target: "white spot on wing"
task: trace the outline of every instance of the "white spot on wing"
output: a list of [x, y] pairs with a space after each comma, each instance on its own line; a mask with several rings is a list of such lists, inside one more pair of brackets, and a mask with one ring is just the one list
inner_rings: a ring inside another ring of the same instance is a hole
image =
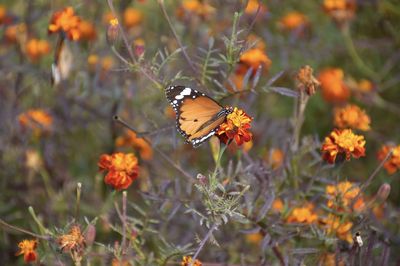
[[179, 94], [184, 96], [185, 95], [190, 95], [192, 91], [193, 90], [189, 88], [185, 88], [185, 89]]
[[182, 93], [176, 96], [175, 97], [176, 100], [180, 100], [184, 98], [184, 94], [183, 96]]

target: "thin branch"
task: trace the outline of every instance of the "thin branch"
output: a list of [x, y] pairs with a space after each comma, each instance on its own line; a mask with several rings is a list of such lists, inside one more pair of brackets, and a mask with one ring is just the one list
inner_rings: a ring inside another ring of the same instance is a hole
[[192, 263], [188, 266], [192, 266], [194, 262], [198, 256], [200, 252], [203, 248], [206, 243], [211, 236], [214, 230], [217, 229], [217, 225], [215, 223], [210, 229], [204, 238], [199, 245], [199, 246], [194, 255], [192, 259]]
[[0, 220], [0, 225], [4, 227], [4, 228], [8, 228], [15, 231], [21, 232], [25, 234], [30, 235], [34, 237], [38, 238], [48, 241], [52, 238], [49, 236], [44, 236], [37, 234], [34, 233], [29, 231], [12, 225], [8, 223], [1, 219]]

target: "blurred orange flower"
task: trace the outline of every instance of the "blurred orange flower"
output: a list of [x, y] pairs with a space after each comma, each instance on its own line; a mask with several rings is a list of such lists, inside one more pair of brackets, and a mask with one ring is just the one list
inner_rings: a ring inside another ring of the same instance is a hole
[[217, 132], [217, 136], [221, 139], [220, 140], [226, 144], [229, 140], [234, 139], [237, 145], [241, 145], [245, 142], [249, 142], [252, 138], [252, 134], [249, 130], [251, 126], [250, 124], [253, 119], [245, 113], [242, 109], [235, 107], [232, 113], [228, 115], [226, 120], [219, 128]]
[[240, 57], [239, 65], [237, 70], [236, 73], [243, 74], [247, 72], [250, 67], [252, 70], [253, 75], [256, 73], [257, 69], [261, 66], [265, 72], [268, 72], [270, 66], [272, 62], [269, 58], [264, 51], [257, 48], [253, 48], [244, 52]]
[[80, 34], [80, 39], [89, 41], [94, 40], [96, 39], [97, 35], [95, 27], [92, 23], [88, 21], [83, 20], [79, 23], [78, 27]]
[[386, 157], [388, 153], [393, 149], [392, 154], [389, 159], [385, 162], [383, 166], [390, 175], [393, 174], [400, 169], [400, 145], [396, 146], [392, 145], [383, 145], [377, 154], [378, 160], [383, 161]]
[[358, 129], [364, 131], [370, 130], [370, 120], [369, 116], [364, 112], [366, 111], [355, 105], [349, 104], [344, 107], [340, 107], [334, 109], [334, 125], [340, 128], [347, 128]]
[[325, 12], [331, 17], [340, 25], [350, 20], [354, 17], [356, 8], [356, 1], [354, 0], [324, 0], [323, 5], [322, 5]]
[[86, 246], [85, 239], [81, 232], [80, 227], [76, 225], [72, 226], [69, 232], [69, 234], [61, 235], [57, 240], [61, 250], [65, 252], [71, 252], [71, 251], [79, 253], [83, 252], [83, 250]]
[[138, 25], [142, 22], [143, 18], [143, 15], [141, 11], [137, 9], [133, 8], [129, 7], [131, 8], [126, 8], [123, 14], [123, 18], [124, 24], [127, 28], [130, 28]]
[[319, 261], [319, 264], [317, 265], [326, 266], [345, 266], [345, 264], [342, 257], [337, 258], [338, 260], [338, 264], [336, 264], [336, 257], [335, 253], [325, 253], [320, 257]]
[[113, 258], [111, 265], [112, 266], [130, 266], [132, 265], [128, 260], [122, 259]]
[[320, 221], [320, 225], [324, 228], [326, 233], [329, 235], [335, 235], [340, 239], [346, 241], [351, 244], [352, 242], [353, 244], [353, 239], [351, 231], [353, 224], [352, 222], [344, 220], [339, 217], [334, 215], [335, 214], [330, 214], [326, 217], [321, 219]]
[[370, 81], [366, 79], [361, 79], [357, 84], [358, 85], [354, 88], [359, 92], [366, 93], [372, 92], [373, 91], [375, 87], [373, 83]]
[[282, 212], [284, 208], [284, 204], [282, 200], [279, 198], [278, 198], [274, 200], [271, 207], [273, 211], [278, 212]]
[[196, 259], [193, 263], [192, 257], [188, 256], [184, 256], [181, 263], [181, 266], [202, 266], [202, 263], [198, 260]]
[[338, 103], [346, 101], [350, 96], [350, 91], [346, 84], [343, 82], [344, 76], [343, 70], [336, 68], [328, 68], [320, 72], [318, 79], [321, 83], [322, 95], [324, 99], [328, 102]]
[[289, 223], [304, 223], [309, 224], [314, 223], [318, 220], [318, 216], [317, 215], [314, 211], [314, 205], [310, 203], [306, 203], [304, 207], [298, 207], [293, 209], [289, 215], [286, 220]]
[[30, 39], [26, 44], [25, 49], [27, 55], [32, 61], [36, 61], [43, 56], [49, 53], [51, 49], [49, 42], [45, 40], [34, 39]]
[[269, 164], [271, 165], [274, 170], [278, 168], [282, 165], [284, 158], [284, 154], [282, 150], [278, 148], [273, 148], [264, 156], [264, 160]]
[[320, 86], [320, 82], [315, 78], [313, 74], [313, 70], [310, 66], [306, 65], [299, 69], [295, 77], [295, 78], [297, 85], [298, 90], [303, 91], [307, 93], [307, 95], [311, 96], [315, 94], [316, 93], [316, 89]]
[[60, 32], [64, 32], [67, 38], [71, 40], [76, 41], [81, 38], [81, 32], [79, 28], [81, 20], [81, 18], [75, 15], [73, 7], [67, 7], [62, 10], [56, 12], [52, 15], [48, 29], [49, 34], [54, 33]]
[[23, 253], [24, 257], [24, 261], [27, 263], [36, 261], [38, 257], [36, 250], [38, 243], [38, 241], [36, 240], [22, 240], [18, 245], [19, 249], [20, 249], [16, 254], [16, 256], [22, 255]]
[[177, 17], [182, 19], [183, 18], [188, 15], [194, 14], [201, 17], [205, 19], [214, 13], [215, 13], [215, 8], [208, 4], [207, 2], [198, 0], [183, 0], [183, 1], [180, 7], [177, 11]]
[[337, 156], [344, 156], [343, 159], [350, 160], [351, 156], [355, 158], [359, 158], [365, 156], [365, 143], [364, 136], [354, 134], [351, 129], [344, 129], [342, 130], [338, 129], [334, 129], [330, 134], [330, 135], [326, 137], [321, 149], [323, 153], [323, 159], [332, 164], [336, 162]]
[[105, 183], [114, 187], [116, 190], [127, 189], [138, 176], [138, 160], [134, 154], [130, 153], [126, 154], [122, 153], [115, 153], [111, 155], [102, 154], [98, 163], [100, 170], [107, 170], [108, 172], [105, 178]]
[[308, 19], [304, 14], [297, 11], [293, 11], [288, 13], [279, 20], [279, 24], [281, 28], [285, 29], [290, 31], [307, 27], [309, 22], [308, 23]]
[[263, 235], [261, 233], [257, 232], [258, 233], [252, 233], [246, 234], [245, 238], [248, 243], [257, 245], [260, 244], [263, 238]]
[[263, 1], [253, 0], [249, 0], [247, 3], [247, 5], [244, 12], [249, 15], [254, 15], [257, 11], [260, 4], [260, 9], [259, 13], [260, 15], [265, 14], [268, 10], [266, 5], [261, 2]]
[[6, 6], [0, 5], [0, 25], [1, 25], [5, 22], [7, 15], [7, 9], [4, 7]]
[[21, 23], [19, 24], [11, 25], [5, 28], [4, 36], [7, 42], [12, 43], [16, 43], [16, 42], [20, 43], [24, 43], [24, 42], [27, 38], [27, 28], [25, 23]]
[[365, 207], [365, 205], [363, 197], [359, 187], [351, 182], [345, 181], [335, 185], [328, 185], [325, 190], [328, 200], [327, 205], [328, 207], [337, 211], [350, 211], [348, 210], [362, 211]]
[[137, 137], [136, 133], [135, 133], [131, 131], [127, 131], [124, 136], [121, 136], [117, 138], [115, 142], [117, 147], [129, 146], [139, 150], [140, 155], [142, 159], [147, 160], [151, 160], [153, 156], [153, 151], [151, 146], [145, 139], [138, 137]]
[[35, 131], [36, 133], [40, 133], [41, 130], [48, 131], [50, 130], [53, 123], [53, 119], [51, 115], [47, 112], [41, 109], [31, 109], [27, 111], [23, 113], [22, 113], [18, 116], [18, 120], [21, 126], [25, 128], [29, 128]]

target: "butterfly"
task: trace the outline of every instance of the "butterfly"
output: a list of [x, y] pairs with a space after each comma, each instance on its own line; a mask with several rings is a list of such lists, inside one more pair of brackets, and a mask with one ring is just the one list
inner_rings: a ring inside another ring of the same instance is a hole
[[178, 130], [185, 138], [187, 143], [191, 143], [195, 148], [199, 146], [210, 137], [215, 134], [219, 127], [225, 120], [228, 114], [232, 113], [233, 109], [232, 107], [224, 107], [214, 100], [203, 93], [185, 86], [170, 86], [166, 88], [166, 96], [176, 113], [176, 125]]

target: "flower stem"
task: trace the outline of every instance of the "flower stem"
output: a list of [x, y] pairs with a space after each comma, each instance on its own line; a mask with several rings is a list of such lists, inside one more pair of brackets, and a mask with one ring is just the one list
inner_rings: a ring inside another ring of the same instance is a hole
[[190, 265], [188, 266], [193, 266], [193, 264], [201, 251], [203, 248], [205, 244], [211, 236], [214, 230], [217, 229], [217, 225], [215, 223], [210, 229], [204, 238], [199, 245], [199, 246], [194, 255], [192, 259], [192, 261]]

